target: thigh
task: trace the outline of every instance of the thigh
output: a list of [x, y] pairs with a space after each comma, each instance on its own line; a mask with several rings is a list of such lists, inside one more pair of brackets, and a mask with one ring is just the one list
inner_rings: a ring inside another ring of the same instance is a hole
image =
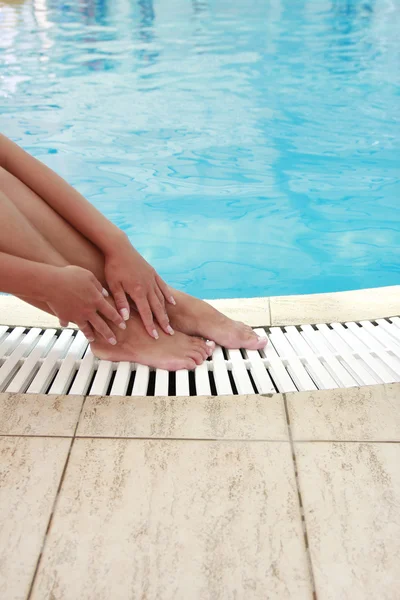
[[100, 281], [104, 279], [104, 258], [99, 249], [88, 240], [67, 222], [51, 207], [40, 197], [22, 182], [0, 166], [0, 188], [16, 206], [19, 210], [40, 233], [65, 259], [68, 263], [90, 269]]

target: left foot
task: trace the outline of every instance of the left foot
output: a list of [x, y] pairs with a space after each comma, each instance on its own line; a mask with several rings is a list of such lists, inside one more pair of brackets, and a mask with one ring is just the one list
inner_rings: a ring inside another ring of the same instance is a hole
[[202, 300], [195, 298], [177, 290], [171, 291], [176, 301], [176, 306], [168, 305], [167, 310], [171, 325], [175, 329], [189, 335], [195, 335], [215, 341], [218, 344], [229, 349], [261, 349], [265, 347], [267, 343], [267, 337], [260, 337], [253, 331], [251, 327], [243, 323], [230, 319]]

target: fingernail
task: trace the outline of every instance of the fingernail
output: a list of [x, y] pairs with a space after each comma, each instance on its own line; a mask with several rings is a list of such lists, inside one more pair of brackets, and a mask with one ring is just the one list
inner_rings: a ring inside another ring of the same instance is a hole
[[111, 345], [115, 345], [117, 344], [117, 340], [114, 338], [109, 338], [108, 341]]
[[215, 347], [215, 343], [213, 341], [207, 340], [206, 343], [207, 346], [211, 347]]
[[159, 339], [159, 335], [156, 329], [154, 329], [152, 333], [154, 338], [157, 339]]
[[171, 326], [168, 326], [166, 329], [166, 330], [170, 335], [174, 335], [174, 331]]
[[170, 297], [170, 302], [174, 305], [176, 305], [176, 302], [173, 296]]
[[109, 295], [108, 291], [104, 288], [102, 290], [102, 294], [104, 297], [108, 297]]
[[121, 322], [119, 325], [119, 328], [123, 330], [126, 330], [126, 324], [125, 322]]
[[96, 340], [92, 337], [87, 337], [88, 342], [91, 343], [95, 341]]
[[122, 309], [121, 310], [121, 314], [122, 318], [126, 321], [129, 319], [129, 313], [128, 309], [124, 308]]

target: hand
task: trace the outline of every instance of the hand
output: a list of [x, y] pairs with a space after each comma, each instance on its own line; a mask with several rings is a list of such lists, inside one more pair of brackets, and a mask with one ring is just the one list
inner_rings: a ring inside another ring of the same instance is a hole
[[136, 251], [125, 236], [113, 245], [112, 249], [105, 252], [105, 276], [110, 291], [113, 296], [117, 308], [125, 320], [129, 319], [130, 309], [127, 295], [132, 299], [136, 306], [148, 334], [157, 340], [159, 336], [154, 321], [154, 317], [163, 330], [170, 335], [174, 333], [170, 325], [165, 306], [165, 300], [171, 304], [176, 304], [168, 286], [145, 259]]
[[104, 299], [108, 294], [94, 275], [86, 269], [76, 266], [60, 267], [53, 279], [46, 298], [47, 303], [54, 314], [60, 319], [60, 323], [64, 326], [70, 321], [76, 323], [90, 342], [94, 341], [96, 332], [105, 338], [110, 344], [115, 345], [117, 341], [114, 334], [101, 315], [121, 328], [126, 330], [126, 325], [116, 309]]

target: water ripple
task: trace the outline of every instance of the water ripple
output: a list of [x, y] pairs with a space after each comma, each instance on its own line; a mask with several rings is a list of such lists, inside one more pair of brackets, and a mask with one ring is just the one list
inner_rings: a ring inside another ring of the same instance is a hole
[[0, 0], [0, 129], [70, 181], [122, 229], [171, 284], [201, 297], [237, 297], [330, 291], [400, 283], [400, 123], [400, 12], [392, 0], [307, 0], [298, 4], [288, 0], [263, 1], [199, 0], [82, 0], [78, 1], [35, 0], [10, 3]]

